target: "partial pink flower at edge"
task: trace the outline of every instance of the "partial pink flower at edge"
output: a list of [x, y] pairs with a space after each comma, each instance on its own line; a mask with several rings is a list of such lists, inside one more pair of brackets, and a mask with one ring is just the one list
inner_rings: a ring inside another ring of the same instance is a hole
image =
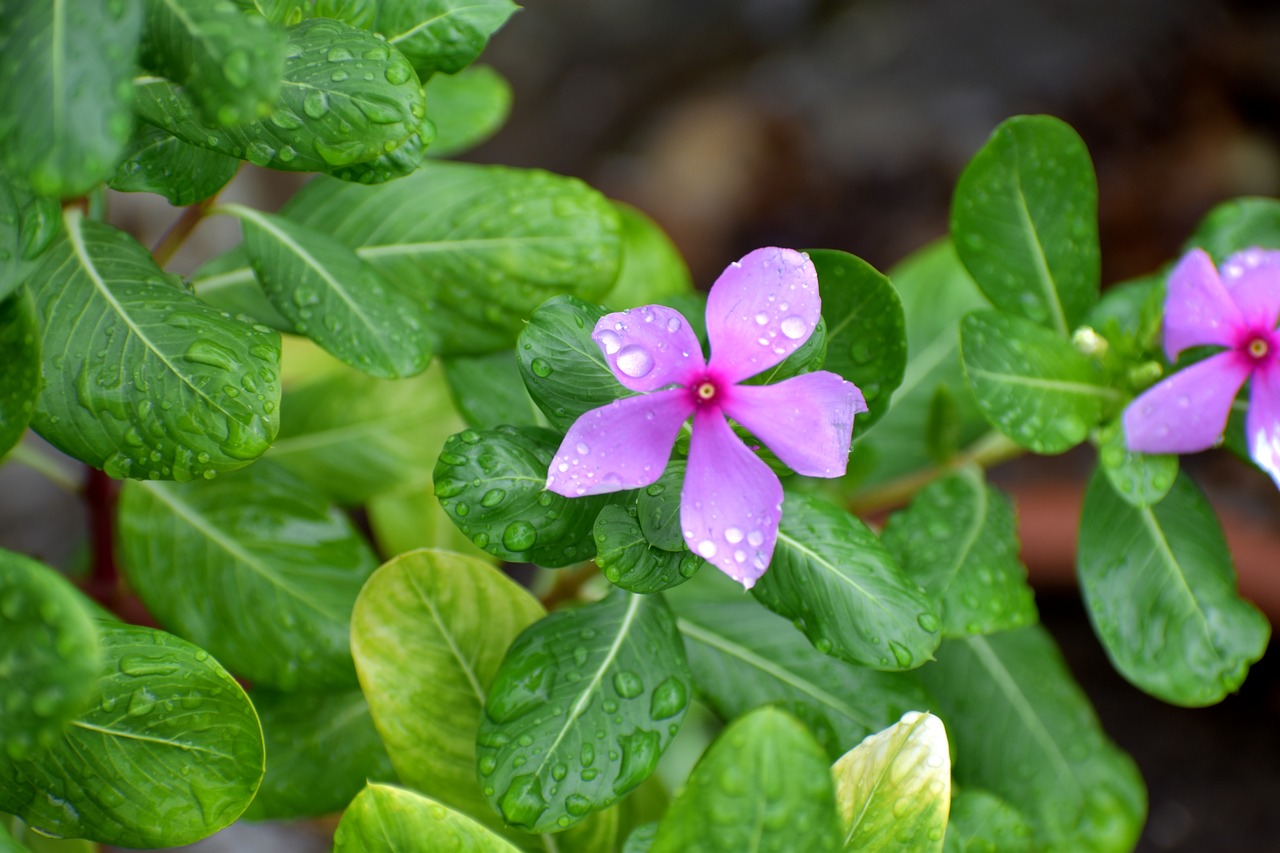
[[709, 292], [706, 321], [712, 359], [705, 361], [697, 338], [684, 317], [672, 309], [655, 304], [604, 316], [591, 335], [621, 385], [640, 393], [586, 412], [573, 423], [550, 465], [546, 488], [569, 498], [645, 487], [660, 478], [683, 423], [693, 416], [692, 438], [681, 500], [681, 527], [689, 548], [749, 589], [768, 567], [776, 543], [784, 493], [777, 475], [733, 433], [726, 416], [744, 426], [798, 474], [836, 478], [846, 472], [854, 414], [868, 411], [859, 388], [834, 373], [819, 370], [770, 385], [750, 386], [739, 383], [780, 363], [808, 340], [820, 318], [821, 303], [815, 267], [806, 255], [789, 249], [761, 248], [750, 253], [724, 271]]
[[1209, 449], [1219, 441], [1229, 418], [1232, 403], [1246, 381], [1252, 381], [1246, 427], [1250, 456], [1280, 485], [1280, 336], [1276, 328], [1280, 315], [1280, 251], [1248, 249], [1231, 256], [1221, 266], [1221, 276], [1204, 250], [1196, 249], [1184, 256], [1169, 277], [1164, 320], [1164, 345], [1171, 362], [1186, 348], [1210, 344], [1225, 349], [1168, 377], [1136, 398], [1124, 412], [1124, 428], [1129, 449], [1147, 453], [1191, 453]]

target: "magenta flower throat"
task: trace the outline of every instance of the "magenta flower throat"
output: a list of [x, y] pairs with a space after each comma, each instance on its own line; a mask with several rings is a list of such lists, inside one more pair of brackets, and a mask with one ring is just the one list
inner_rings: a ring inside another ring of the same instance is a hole
[[1227, 348], [1180, 371], [1144, 392], [1127, 407], [1123, 420], [1129, 449], [1149, 453], [1189, 453], [1209, 449], [1221, 439], [1234, 399], [1246, 381], [1252, 381], [1246, 428], [1250, 456], [1280, 484], [1280, 337], [1276, 328], [1280, 315], [1280, 251], [1249, 249], [1228, 257], [1219, 274], [1206, 252], [1195, 248], [1184, 257], [1170, 275], [1164, 315], [1164, 349], [1171, 362], [1187, 347], [1213, 345]]
[[846, 471], [854, 414], [868, 410], [856, 385], [829, 371], [810, 372], [768, 386], [739, 384], [781, 362], [808, 340], [819, 320], [821, 307], [816, 270], [807, 256], [789, 249], [759, 248], [724, 270], [710, 290], [705, 317], [712, 358], [705, 362], [698, 339], [680, 312], [655, 304], [604, 316], [591, 334], [620, 384], [641, 395], [623, 398], [583, 414], [572, 424], [551, 464], [546, 488], [569, 498], [645, 487], [660, 478], [684, 422], [693, 417], [689, 456], [681, 498], [681, 529], [690, 549], [748, 588], [764, 573], [773, 555], [784, 496], [778, 476], [732, 432], [728, 417], [747, 429], [794, 471], [807, 476], [838, 477]]

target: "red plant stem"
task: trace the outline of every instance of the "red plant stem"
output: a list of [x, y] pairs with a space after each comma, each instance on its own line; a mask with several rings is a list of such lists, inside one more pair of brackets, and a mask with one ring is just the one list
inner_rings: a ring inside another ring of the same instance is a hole
[[120, 576], [115, 559], [115, 521], [119, 484], [101, 471], [91, 467], [83, 490], [89, 516], [91, 563], [86, 592], [98, 602], [109, 609], [113, 609], [118, 602]]

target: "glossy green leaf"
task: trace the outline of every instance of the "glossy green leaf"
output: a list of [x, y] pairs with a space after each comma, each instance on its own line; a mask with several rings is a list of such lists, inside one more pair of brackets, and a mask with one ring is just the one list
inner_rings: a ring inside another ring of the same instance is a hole
[[530, 594], [493, 567], [475, 559], [442, 551], [417, 551], [392, 559], [372, 576], [358, 598], [352, 616], [352, 647], [359, 677], [376, 726], [401, 779], [410, 786], [499, 830], [502, 824], [487, 803], [476, 775], [476, 738], [482, 708], [506, 650], [518, 633], [543, 615], [542, 608]]
[[650, 853], [659, 828], [659, 822], [651, 822], [636, 827], [627, 838], [621, 853]]
[[[820, 317], [812, 332], [802, 345], [777, 365], [747, 380], [744, 384], [770, 384], [805, 373], [816, 371], [823, 368], [828, 352], [826, 320]], [[748, 441], [753, 446], [760, 443], [759, 441]]]
[[852, 463], [866, 471], [862, 484], [874, 485], [930, 466], [928, 437], [929, 411], [939, 387], [947, 389], [954, 397], [959, 425], [958, 445], [966, 447], [991, 429], [964, 380], [959, 355], [959, 320], [965, 313], [988, 305], [961, 264], [948, 240], [941, 240], [921, 249], [890, 271], [890, 278], [901, 300], [905, 318], [908, 358], [901, 382], [877, 430], [855, 436]]
[[[410, 176], [371, 188], [322, 178], [311, 182], [292, 198], [284, 211], [290, 218], [354, 248], [386, 278], [434, 303], [437, 331], [443, 336], [443, 355], [478, 354], [509, 348], [533, 311], [552, 295], [567, 294], [590, 300], [603, 296], [617, 276], [620, 253], [618, 216], [606, 199], [579, 181], [538, 171], [445, 162], [428, 162]], [[477, 286], [484, 291], [484, 299], [476, 299]]]
[[490, 66], [474, 65], [454, 74], [437, 74], [430, 77], [425, 86], [429, 117], [436, 126], [437, 134], [427, 153], [433, 157], [448, 157], [465, 152], [488, 139], [504, 124], [510, 111], [512, 99], [511, 87], [504, 77]]
[[29, 853], [26, 847], [19, 844], [13, 837], [5, 827], [4, 821], [0, 819], [0, 853]]
[[702, 559], [688, 550], [677, 552], [656, 547], [648, 542], [633, 511], [618, 505], [608, 505], [601, 510], [594, 523], [593, 534], [596, 545], [596, 562], [604, 576], [616, 586], [634, 593], [647, 594], [678, 586], [694, 576], [704, 563]]
[[492, 34], [499, 29], [519, 7], [510, 0], [379, 0], [378, 30], [410, 59], [424, 79], [436, 72], [453, 73], [463, 69], [478, 57]]
[[1029, 321], [991, 310], [968, 314], [961, 323], [961, 350], [966, 376], [982, 410], [990, 422], [1013, 441], [1040, 454], [1060, 454], [1083, 441], [1109, 408], [1120, 402], [1119, 392], [1105, 386], [1098, 366], [1076, 350], [1071, 343]]
[[362, 585], [376, 567], [375, 556], [346, 516], [328, 505], [324, 498], [286, 470], [264, 462], [231, 476], [183, 485], [159, 482], [129, 483], [121, 495], [119, 514], [120, 544], [123, 566], [134, 590], [161, 624], [203, 646], [237, 673], [260, 685], [288, 689], [354, 684], [348, 641], [350, 609]]
[[677, 795], [652, 844], [650, 853], [682, 853], [701, 850], [731, 850], [746, 853], [791, 853], [802, 850], [815, 852], [840, 850], [840, 838], [828, 760], [818, 744], [800, 722], [779, 709], [764, 706], [737, 719], [724, 730], [698, 762], [683, 790]]
[[1216, 263], [1220, 263], [1232, 254], [1250, 247], [1273, 249], [1280, 248], [1280, 200], [1271, 198], [1243, 197], [1224, 202], [1213, 208], [1198, 225], [1184, 248], [1189, 249], [1199, 247], [1208, 252]]
[[95, 692], [95, 683], [102, 661], [97, 629], [80, 593], [55, 571], [14, 552], [0, 549], [0, 671], [4, 677], [4, 701], [0, 702], [0, 761], [24, 759], [56, 742], [71, 719], [81, 712]]
[[129, 82], [134, 70], [134, 56], [142, 23], [142, 0], [121, 0], [115, 3], [79, 3], [44, 0], [11, 0], [4, 5], [4, 21], [0, 28], [0, 158], [9, 172], [23, 176], [40, 195], [68, 197], [83, 194], [110, 176], [127, 143], [131, 127]]
[[281, 88], [285, 54], [284, 32], [256, 16], [245, 16], [232, 0], [144, 0], [145, 21], [138, 59], [144, 68], [184, 86], [206, 119], [220, 126], [238, 125], [268, 115]]
[[371, 33], [330, 19], [309, 19], [288, 30], [284, 78], [276, 104], [268, 117], [229, 128], [204, 120], [190, 96], [168, 80], [152, 77], [135, 80], [136, 112], [141, 118], [188, 142], [266, 167], [290, 171], [329, 171], [379, 157], [405, 142], [418, 131], [426, 110], [421, 86], [406, 58]]
[[984, 482], [981, 469], [968, 466], [931, 483], [916, 495], [909, 508], [891, 516], [881, 535], [884, 546], [894, 555], [906, 573], [941, 602], [943, 637], [993, 633], [1036, 623], [1038, 616], [1025, 567], [1020, 560], [1014, 506], [1004, 494]]
[[[5, 853], [99, 853], [100, 847], [94, 842], [82, 839], [61, 839], [43, 835], [31, 829], [17, 817], [0, 816], [0, 852]], [[6, 841], [17, 844], [11, 847], [5, 847]], [[6, 836], [6, 822], [8, 827]]]
[[1161, 501], [1175, 482], [1179, 468], [1178, 456], [1174, 454], [1146, 454], [1129, 450], [1125, 441], [1122, 421], [1118, 419], [1098, 432], [1100, 467], [1109, 480], [1116, 494], [1135, 507], [1148, 507]]
[[296, 25], [303, 19], [304, 11], [310, 0], [233, 0], [240, 6], [242, 10], [252, 15], [256, 15], [274, 24], [278, 24], [288, 27]]
[[0, 363], [5, 367], [0, 373], [0, 459], [21, 440], [31, 418], [40, 385], [40, 331], [32, 299], [26, 290], [22, 290], [0, 302]]
[[364, 788], [367, 779], [393, 781], [397, 778], [385, 748], [373, 724], [365, 698], [359, 690], [324, 692], [281, 692], [258, 688], [250, 696], [261, 721], [268, 758], [266, 772], [255, 798], [242, 817], [246, 820], [287, 820], [338, 813]]
[[909, 850], [921, 853], [941, 853], [950, 804], [950, 761], [945, 727], [937, 717], [928, 713], [908, 712], [899, 722], [869, 737], [838, 760], [831, 769], [836, 781], [836, 802], [841, 818], [845, 851], [892, 851]]
[[946, 640], [937, 652], [937, 662], [920, 669], [920, 676], [935, 697], [953, 749], [954, 784], [984, 788], [1008, 801], [1028, 818], [1036, 831], [1036, 849], [1132, 851], [1146, 816], [1146, 793], [1140, 774], [1131, 759], [1106, 739], [1084, 694], [1072, 678], [1051, 638], [1043, 629], [1035, 626], [989, 636]]
[[267, 457], [292, 471], [340, 504], [360, 504], [375, 496], [429, 486], [435, 461], [446, 437], [464, 425], [453, 413], [440, 372], [432, 369], [408, 380], [380, 380], [346, 368], [317, 378], [285, 393], [280, 434]]
[[862, 392], [869, 410], [855, 419], [855, 437], [862, 435], [889, 409], [891, 397], [902, 381], [907, 358], [907, 346], [902, 305], [889, 279], [856, 256], [833, 250], [815, 250], [808, 253], [818, 272], [823, 317], [827, 326], [827, 355], [824, 367], [857, 385]]
[[434, 473], [435, 492], [454, 524], [471, 538], [476, 546], [502, 559], [515, 562], [530, 562], [553, 568], [591, 559], [596, 553], [591, 527], [601, 507], [609, 500], [609, 495], [568, 498], [545, 489], [547, 474], [561, 437], [549, 430], [533, 427], [502, 427], [484, 431], [466, 430], [446, 440]]
[[1098, 298], [1100, 275], [1097, 214], [1097, 180], [1084, 142], [1066, 123], [1048, 116], [1017, 116], [1002, 123], [968, 165], [956, 185], [951, 214], [951, 233], [959, 256], [985, 295], [999, 310], [1015, 314], [1065, 337], [1077, 326]]
[[425, 327], [428, 315], [419, 301], [401, 286], [383, 279], [376, 269], [327, 235], [276, 216], [239, 205], [225, 205], [217, 210], [238, 217], [243, 227], [245, 252], [269, 300], [300, 334], [305, 334], [343, 362], [379, 378], [391, 379], [415, 375], [426, 369], [434, 348], [434, 337]]
[[654, 547], [673, 552], [683, 552], [688, 550], [680, 524], [680, 501], [687, 464], [687, 460], [672, 458], [662, 474], [654, 483], [637, 492], [636, 504], [639, 525], [646, 541]]
[[929, 403], [925, 424], [925, 439], [926, 449], [931, 460], [938, 465], [944, 465], [956, 455], [960, 448], [963, 425], [954, 393], [945, 386], [937, 386]]
[[511, 351], [502, 351], [481, 356], [457, 357], [444, 360], [444, 370], [453, 402], [469, 427], [487, 429], [503, 425], [541, 425], [542, 421], [538, 410], [524, 388], [515, 354]]
[[123, 192], [148, 192], [162, 195], [174, 206], [190, 205], [212, 196], [226, 185], [236, 173], [239, 163], [235, 158], [190, 144], [157, 127], [140, 122], [135, 129], [122, 159], [108, 183], [111, 188]]
[[769, 569], [751, 591], [767, 608], [794, 621], [819, 651], [855, 663], [886, 671], [912, 669], [929, 660], [940, 639], [938, 605], [915, 581], [905, 575], [892, 555], [860, 520], [833, 505], [805, 495], [786, 495], [776, 548]]
[[58, 449], [116, 477], [192, 479], [242, 467], [262, 454], [274, 439], [278, 425], [280, 339], [272, 329], [245, 324], [207, 306], [154, 264], [149, 253], [129, 236], [101, 223], [85, 220], [74, 207], [65, 212], [65, 232], [49, 250], [30, 281], [43, 327], [42, 358], [44, 382], [32, 421], [33, 428]]
[[477, 737], [478, 766], [487, 799], [510, 825], [540, 832], [559, 831], [612, 804], [647, 778], [679, 729], [691, 696], [692, 684], [674, 618], [660, 595], [641, 596], [618, 591], [601, 600], [577, 609], [556, 612], [531, 625], [512, 643], [491, 686]]
[[[722, 719], [732, 719], [766, 703], [780, 706], [803, 721], [833, 760], [866, 737], [898, 720], [908, 710], [927, 710], [931, 702], [913, 673], [887, 673], [849, 664], [817, 651], [795, 627], [742, 594], [741, 588], [715, 579], [716, 585], [729, 588], [719, 600], [679, 593], [671, 597], [699, 694]], [[700, 577], [698, 585], [708, 585]]]
[[943, 853], [1030, 853], [1037, 849], [1033, 844], [1033, 831], [1020, 812], [997, 796], [975, 788], [966, 788], [953, 794]]
[[606, 312], [601, 307], [589, 304], [571, 296], [558, 296], [538, 307], [519, 336], [515, 350], [521, 375], [529, 394], [554, 428], [566, 430], [585, 412], [631, 394], [611, 372], [598, 345], [590, 338], [596, 323]]
[[39, 256], [52, 241], [61, 225], [61, 208], [56, 199], [36, 195], [23, 180], [0, 171], [0, 300], [5, 299], [22, 285], [35, 267]]
[[381, 554], [396, 555], [422, 548], [434, 548], [458, 552], [495, 566], [498, 562], [496, 558], [476, 547], [467, 536], [455, 526], [441, 507], [432, 487], [428, 486], [410, 491], [380, 495], [369, 499], [366, 509], [375, 542]]
[[0, 810], [12, 812], [41, 833], [89, 839], [124, 847], [166, 847], [192, 843], [229, 825], [246, 809], [265, 771], [262, 734], [252, 706], [237, 682], [204, 650], [159, 630], [102, 621], [98, 625], [106, 658], [97, 687], [101, 700], [80, 715], [57, 743], [30, 761], [0, 761]]
[[1086, 495], [1080, 526], [1078, 572], [1091, 619], [1114, 665], [1125, 677], [1145, 691], [1174, 704], [1196, 706], [1214, 704], [1241, 686], [1250, 665], [1263, 655], [1270, 635], [1268, 621], [1253, 605], [1238, 596], [1230, 552], [1209, 503], [1189, 478], [1180, 475], [1165, 499], [1151, 507], [1137, 507], [1122, 498], [1103, 474], [1095, 472]]
[[370, 783], [355, 799], [344, 814], [334, 835], [334, 853], [406, 853], [417, 850], [456, 850], [471, 853], [518, 853], [518, 849], [470, 818], [418, 793], [397, 787]]
[[435, 124], [429, 119], [423, 119], [410, 137], [393, 150], [369, 160], [333, 167], [327, 170], [329, 174], [344, 181], [363, 184], [378, 184], [404, 177], [419, 168], [425, 158], [428, 146], [432, 145], [436, 135]]
[[640, 210], [622, 202], [614, 201], [613, 206], [618, 211], [622, 232], [622, 264], [615, 284], [604, 299], [607, 304], [618, 310], [658, 303], [674, 295], [690, 293], [694, 287], [688, 267], [670, 238], [656, 223]]
[[378, 8], [378, 0], [315, 0], [314, 9], [307, 10], [310, 17], [333, 18], [353, 26], [371, 31], [375, 26]]
[[266, 298], [248, 262], [242, 246], [237, 246], [199, 267], [190, 278], [190, 286], [202, 300], [225, 312], [235, 315], [245, 315], [282, 332], [293, 332], [292, 324], [277, 311]]

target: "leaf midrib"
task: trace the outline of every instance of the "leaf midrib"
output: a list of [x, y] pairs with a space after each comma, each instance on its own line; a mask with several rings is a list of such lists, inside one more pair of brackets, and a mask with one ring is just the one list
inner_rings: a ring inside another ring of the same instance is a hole
[[1017, 209], [1030, 239], [1033, 249], [1032, 253], [1038, 281], [1045, 293], [1053, 317], [1055, 328], [1064, 335], [1069, 332], [1064, 310], [1045, 256], [1044, 249], [1031, 216], [1022, 182], [1018, 142], [1015, 138], [1013, 146], [1013, 175], [1016, 189]]
[[838, 578], [847, 585], [853, 588], [870, 603], [887, 615], [890, 615], [890, 611], [879, 598], [873, 595], [856, 582], [852, 577], [840, 571], [835, 564], [792, 538], [780, 529], [777, 535], [778, 541], [784, 541], [801, 553], [809, 557], [812, 561], [825, 569], [827, 573]]
[[1097, 397], [1111, 401], [1121, 400], [1121, 395], [1118, 390], [1090, 383], [1050, 379], [998, 372], [973, 366], [966, 365], [966, 370], [971, 377], [975, 376], [1006, 384], [1019, 385], [1051, 391], [1058, 391], [1079, 396]]
[[119, 738], [155, 744], [178, 749], [205, 753], [224, 759], [233, 760], [232, 756], [226, 754], [210, 748], [152, 737], [135, 733], [120, 731], [74, 719], [71, 724], [72, 726], [97, 733]]
[[421, 586], [415, 574], [410, 571], [405, 573], [409, 584], [420, 601], [429, 613], [448, 649], [469, 683], [480, 707], [483, 708], [487, 698], [487, 692], [481, 684], [474, 670], [463, 655], [441, 617], [440, 613]]
[[875, 797], [886, 777], [890, 768], [902, 753], [911, 737], [919, 727], [929, 719], [924, 715], [920, 715], [910, 726], [909, 730], [897, 743], [888, 759], [880, 763], [879, 771], [863, 803], [862, 808], [857, 816], [853, 818], [844, 842], [846, 849], [852, 840], [858, 827]]

